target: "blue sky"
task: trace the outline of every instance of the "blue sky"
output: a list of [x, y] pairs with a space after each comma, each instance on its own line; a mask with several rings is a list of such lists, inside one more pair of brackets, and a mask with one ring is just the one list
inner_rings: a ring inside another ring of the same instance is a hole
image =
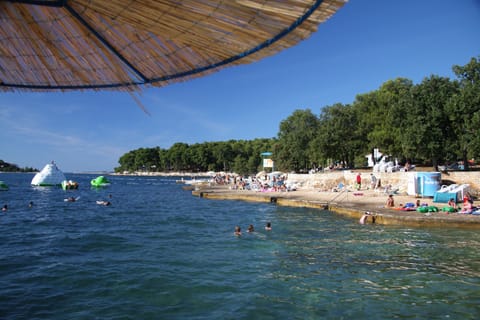
[[143, 90], [138, 96], [151, 115], [144, 113], [129, 94], [116, 92], [20, 93], [1, 93], [0, 106], [0, 159], [24, 167], [41, 168], [54, 159], [63, 172], [77, 172], [111, 170], [118, 165], [118, 159], [126, 152], [143, 147], [159, 147], [167, 149], [176, 142], [195, 143], [244, 139], [269, 138], [277, 136], [279, 124], [297, 109], [310, 109], [318, 115], [322, 107], [336, 103], [352, 103], [356, 95], [378, 89], [381, 84], [390, 79], [405, 77], [417, 83], [431, 74], [455, 78], [451, 70], [452, 65], [465, 65], [471, 58], [480, 56], [480, 0], [351, 0], [336, 15], [320, 26], [316, 33], [296, 46], [255, 63], [228, 68], [201, 78], [160, 88]]

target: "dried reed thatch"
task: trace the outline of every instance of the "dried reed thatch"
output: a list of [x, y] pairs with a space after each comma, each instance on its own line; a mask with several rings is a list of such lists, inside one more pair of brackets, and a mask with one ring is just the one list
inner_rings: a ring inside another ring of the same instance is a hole
[[73, 89], [114, 89], [132, 91], [143, 85], [160, 86], [210, 73], [228, 65], [250, 63], [294, 45], [314, 32], [319, 24], [325, 21], [344, 5], [347, 0], [188, 0], [133, 0], [2, 0], [0, 4], [0, 89], [4, 91], [68, 90]]

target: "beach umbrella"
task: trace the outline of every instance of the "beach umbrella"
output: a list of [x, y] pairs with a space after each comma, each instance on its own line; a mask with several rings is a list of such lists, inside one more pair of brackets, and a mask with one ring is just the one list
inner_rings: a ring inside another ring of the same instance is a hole
[[324, 22], [339, 10], [347, 0], [165, 0], [141, 0], [135, 1], [115, 0], [4, 0], [0, 2], [0, 90], [5, 91], [23, 91], [109, 89], [132, 91], [137, 90], [142, 86], [163, 86], [174, 82], [183, 81], [210, 73], [230, 65], [250, 63], [294, 45], [311, 35]]

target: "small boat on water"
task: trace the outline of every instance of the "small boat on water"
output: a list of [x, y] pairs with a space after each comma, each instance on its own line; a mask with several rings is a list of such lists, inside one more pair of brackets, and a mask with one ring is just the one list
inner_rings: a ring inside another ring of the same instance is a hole
[[53, 160], [52, 162], [48, 164], [39, 172], [34, 176], [31, 182], [31, 185], [38, 186], [61, 186], [62, 182], [66, 179], [64, 174], [61, 170], [60, 171]]
[[96, 178], [91, 180], [91, 185], [94, 187], [105, 187], [110, 185], [110, 181], [105, 177], [103, 176], [99, 176]]
[[1, 181], [0, 182], [0, 191], [7, 191], [9, 188], [7, 184], [5, 182]]
[[71, 180], [63, 180], [61, 186], [62, 184], [62, 189], [67, 190], [73, 190], [78, 189], [79, 184], [78, 183]]

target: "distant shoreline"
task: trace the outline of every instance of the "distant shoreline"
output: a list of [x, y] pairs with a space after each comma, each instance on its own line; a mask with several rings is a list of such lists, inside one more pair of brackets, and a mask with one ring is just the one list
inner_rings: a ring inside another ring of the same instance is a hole
[[109, 173], [109, 175], [128, 176], [158, 176], [173, 177], [171, 176], [180, 177], [212, 177], [212, 174], [205, 172], [198, 173], [184, 172], [134, 172], [132, 173]]

